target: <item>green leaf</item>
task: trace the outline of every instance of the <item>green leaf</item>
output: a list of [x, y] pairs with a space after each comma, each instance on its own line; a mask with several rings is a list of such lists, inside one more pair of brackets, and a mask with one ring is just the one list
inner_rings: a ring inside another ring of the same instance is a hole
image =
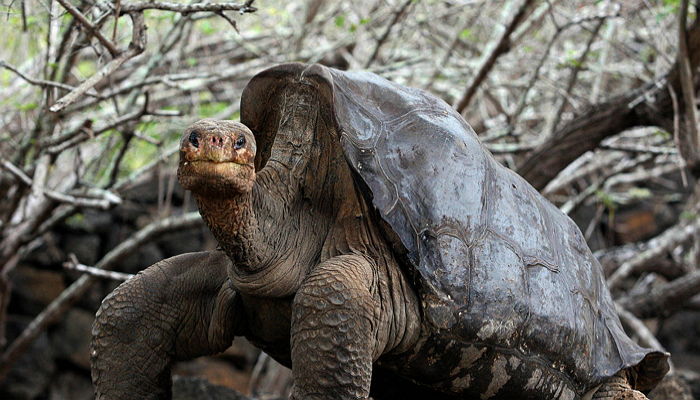
[[38, 108], [38, 104], [34, 102], [31, 102], [19, 105], [18, 105], [17, 109], [21, 111], [29, 111]]
[[216, 30], [211, 21], [207, 20], [203, 20], [200, 24], [200, 30], [203, 34], [208, 35], [215, 34]]
[[463, 29], [460, 33], [459, 35], [461, 39], [467, 40], [471, 40], [473, 38], [473, 34], [472, 30], [468, 29]]
[[646, 199], [651, 197], [652, 196], [652, 192], [647, 188], [634, 187], [629, 190], [629, 194], [634, 198], [639, 199]]
[[680, 215], [680, 219], [685, 220], [692, 221], [698, 218], [698, 214], [695, 212], [687, 210], [684, 210]]
[[617, 205], [615, 201], [611, 195], [601, 190], [599, 190], [595, 192], [596, 196], [603, 204], [609, 211], [613, 211], [617, 209]]
[[343, 27], [345, 23], [345, 17], [341, 15], [335, 17], [335, 25], [338, 27]]

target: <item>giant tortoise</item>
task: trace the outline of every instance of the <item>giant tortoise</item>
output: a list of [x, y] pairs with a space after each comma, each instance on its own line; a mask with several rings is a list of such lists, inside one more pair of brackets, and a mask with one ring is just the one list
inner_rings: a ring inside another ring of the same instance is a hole
[[187, 254], [161, 261], [128, 280], [104, 300], [93, 327], [92, 373], [98, 399], [169, 398], [173, 362], [224, 351], [236, 336], [243, 336], [293, 371], [292, 399], [441, 398], [519, 399], [640, 398], [668, 372], [668, 354], [638, 346], [623, 331], [600, 267], [576, 225], [518, 175], [497, 163], [462, 117], [443, 101], [423, 91], [401, 86], [367, 72], [343, 72], [318, 65], [286, 64], [263, 71], [250, 80], [241, 98], [241, 122], [210, 120], [197, 121], [183, 133], [178, 174], [179, 182], [194, 194], [202, 216], [221, 246], [220, 250]]

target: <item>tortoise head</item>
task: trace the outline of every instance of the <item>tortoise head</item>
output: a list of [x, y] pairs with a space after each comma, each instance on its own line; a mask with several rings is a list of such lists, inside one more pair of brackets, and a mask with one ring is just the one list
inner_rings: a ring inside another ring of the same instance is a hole
[[226, 120], [205, 119], [196, 122], [186, 129], [182, 138], [180, 146], [180, 157], [178, 169], [178, 180], [184, 188], [192, 191], [196, 194], [207, 195], [233, 195], [251, 192], [255, 178], [254, 162], [256, 151], [255, 139], [251, 131], [242, 123]]

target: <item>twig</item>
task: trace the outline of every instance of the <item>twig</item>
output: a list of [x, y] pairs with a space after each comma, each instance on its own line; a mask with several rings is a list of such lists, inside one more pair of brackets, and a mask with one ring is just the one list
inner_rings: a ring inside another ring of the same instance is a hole
[[410, 4], [413, 3], [413, 0], [408, 0], [395, 12], [391, 21], [387, 26], [381, 37], [378, 39], [374, 49], [370, 57], [365, 64], [365, 69], [369, 68], [374, 61], [378, 55], [380, 48], [384, 43], [387, 39], [391, 31], [398, 21], [403, 15]]
[[[57, 321], [97, 280], [97, 278], [90, 275], [83, 275], [67, 288], [38, 315], [6, 350], [0, 357], [0, 381], [2, 381], [12, 366], [26, 350], [31, 343], [50, 325]], [[106, 254], [94, 267], [100, 269], [109, 270], [125, 257], [158, 236], [174, 230], [192, 228], [202, 224], [202, 220], [197, 211], [183, 215], [170, 217], [150, 223]]]
[[633, 168], [653, 158], [651, 155], [643, 155], [631, 160], [626, 160], [616, 165], [615, 167], [604, 172], [604, 175], [595, 182], [587, 186], [586, 189], [577, 195], [571, 198], [564, 204], [560, 208], [565, 214], [569, 214], [584, 202], [588, 198], [599, 190], [609, 178], [623, 172]]
[[134, 276], [134, 274], [130, 274], [106, 270], [82, 264], [79, 262], [75, 254], [69, 254], [69, 260], [63, 263], [63, 267], [68, 270], [83, 272], [91, 276], [121, 281], [125, 281]]
[[132, 13], [131, 16], [133, 27], [132, 41], [127, 50], [121, 53], [107, 64], [104, 67], [82, 83], [75, 89], [54, 103], [49, 109], [51, 112], [58, 112], [74, 102], [88, 90], [93, 87], [104, 78], [112, 74], [125, 62], [143, 52], [146, 42], [146, 36], [145, 32], [146, 28], [144, 24], [143, 15], [139, 13]]
[[680, 84], [684, 100], [685, 107], [685, 129], [680, 132], [685, 133], [680, 138], [680, 152], [696, 178], [700, 178], [700, 131], [698, 127], [700, 122], [697, 110], [695, 92], [695, 88], [688, 47], [688, 38], [686, 26], [687, 13], [688, 9], [688, 0], [682, 0], [680, 5], [679, 16], [679, 40], [678, 61], [680, 72]]
[[[38, 189], [43, 192], [46, 197], [58, 202], [69, 204], [79, 207], [92, 208], [108, 209], [121, 203], [121, 198], [113, 194], [109, 196], [105, 195], [102, 199], [92, 198], [78, 197], [68, 194], [45, 188]], [[32, 187], [34, 184], [33, 180], [20, 169], [5, 159], [0, 164], [0, 165], [9, 172], [18, 178], [21, 182], [27, 186]]]
[[[68, 85], [63, 83], [40, 79], [33, 78], [26, 75], [21, 72], [15, 67], [8, 64], [3, 61], [0, 61], [0, 66], [9, 70], [13, 72], [21, 78], [30, 84], [42, 87], [54, 87], [70, 91], [71, 90], [75, 90], [75, 86]], [[85, 93], [89, 96], [100, 98], [101, 96], [95, 94], [89, 93]]]
[[653, 260], [662, 256], [667, 252], [684, 242], [697, 233], [700, 229], [700, 217], [689, 225], [677, 225], [670, 228], [651, 240], [646, 250], [638, 254], [631, 259], [623, 263], [607, 280], [608, 286], [612, 289], [619, 287], [625, 278], [638, 271]]
[[625, 297], [619, 300], [620, 305], [631, 312], [636, 316], [640, 318], [653, 318], [661, 316], [669, 316], [675, 311], [679, 309], [691, 298], [700, 292], [700, 270], [696, 270], [684, 276], [658, 287], [653, 288], [650, 292], [635, 294]]
[[105, 46], [112, 56], [113, 57], [117, 57], [121, 52], [117, 48], [114, 43], [105, 37], [98, 28], [97, 28], [76, 8], [66, 0], [57, 0], [70, 14], [84, 26], [89, 33], [99, 40], [102, 45]]
[[608, 150], [623, 151], [633, 153], [641, 153], [661, 155], [666, 154], [678, 154], [677, 149], [670, 147], [652, 146], [633, 144], [604, 144], [606, 143], [600, 145], [600, 148]]
[[[578, 76], [589, 54], [593, 44], [599, 33], [606, 19], [600, 19], [593, 30], [581, 55], [573, 66], [572, 70], [567, 83], [565, 91], [567, 94], [571, 93], [578, 79]], [[553, 114], [553, 120], [551, 123], [550, 128], [546, 131], [550, 135], [555, 131], [560, 122], [568, 100], [567, 96], [561, 97], [561, 99], [556, 111]]]
[[[680, 117], [678, 99], [674, 89], [672, 85], [668, 84], [667, 86], [670, 98], [672, 103], [673, 119], [673, 137], [675, 146], [679, 149], [681, 148], [680, 139]], [[681, 169], [681, 173], [682, 183], [684, 187], [688, 187], [688, 181], [685, 170]], [[682, 156], [681, 156], [678, 161], [679, 167], [680, 165], [682, 169], [685, 166], [685, 162]]]
[[470, 103], [477, 90], [494, 66], [498, 58], [503, 54], [507, 53], [510, 49], [509, 42], [509, 38], [515, 29], [522, 21], [534, 0], [524, 0], [520, 7], [516, 12], [509, 24], [484, 58], [479, 68], [477, 73], [466, 89], [460, 100], [456, 103], [455, 108], [461, 115]]
[[200, 12], [208, 12], [237, 11], [242, 14], [256, 12], [257, 8], [252, 6], [253, 1], [248, 1], [243, 4], [227, 3], [204, 3], [182, 4], [156, 1], [154, 2], [141, 2], [122, 4], [121, 9], [121, 13], [128, 13], [138, 11], [143, 11], [149, 9], [156, 9], [166, 11], [172, 11], [185, 14]]

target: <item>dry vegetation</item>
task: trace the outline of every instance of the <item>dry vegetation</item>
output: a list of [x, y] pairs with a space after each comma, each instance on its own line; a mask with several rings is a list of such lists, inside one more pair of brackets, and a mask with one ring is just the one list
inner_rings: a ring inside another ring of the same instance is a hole
[[[237, 118], [241, 90], [255, 73], [274, 64], [292, 61], [317, 62], [343, 69], [367, 69], [402, 84], [427, 89], [455, 106], [473, 126], [485, 144], [505, 164], [520, 173], [578, 223], [603, 263], [624, 323], [641, 343], [654, 344], [665, 321], [679, 313], [700, 310], [700, 186], [700, 140], [696, 102], [700, 56], [700, 31], [696, 7], [685, 0], [621, 0], [617, 1], [527, 0], [369, 0], [342, 2], [324, 0], [175, 3], [116, 0], [1, 0], [0, 13], [0, 233], [0, 382], [37, 337], [63, 316], [104, 275], [83, 265], [88, 262], [63, 253], [65, 265], [88, 272], [78, 278], [54, 266], [70, 285], [46, 306], [23, 332], [5, 343], [4, 327], [12, 294], [13, 274], [65, 224], [92, 209], [113, 210], [124, 205], [129, 188], [173, 169], [180, 129], [198, 117]], [[102, 252], [92, 267], [119, 271], [122, 258], [166, 232], [200, 226], [197, 214], [172, 205], [173, 179], [162, 184], [157, 206], [132, 234]], [[677, 365], [689, 380], [699, 380], [700, 352], [695, 364]]]

